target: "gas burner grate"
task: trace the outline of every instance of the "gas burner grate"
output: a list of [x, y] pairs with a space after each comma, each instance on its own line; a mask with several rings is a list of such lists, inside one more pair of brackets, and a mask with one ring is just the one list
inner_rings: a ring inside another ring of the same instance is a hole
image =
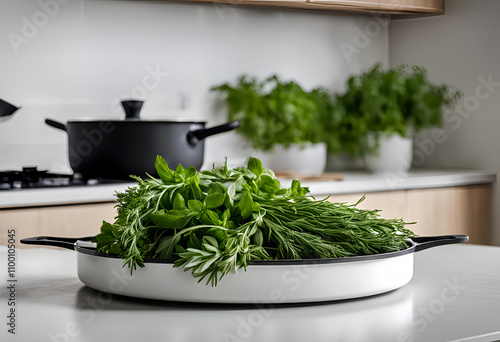
[[26, 189], [29, 188], [57, 187], [75, 185], [86, 185], [88, 181], [74, 175], [67, 174], [51, 173], [46, 170], [38, 170], [37, 167], [30, 166], [28, 167], [23, 167], [22, 170], [14, 170], [0, 171], [0, 190]]

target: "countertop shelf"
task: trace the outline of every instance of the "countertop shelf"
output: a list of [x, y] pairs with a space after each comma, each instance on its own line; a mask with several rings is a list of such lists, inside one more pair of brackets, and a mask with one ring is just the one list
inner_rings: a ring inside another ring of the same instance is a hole
[[[448, 245], [415, 253], [413, 278], [407, 285], [385, 294], [353, 300], [295, 305], [216, 305], [145, 300], [112, 295], [93, 290], [83, 285], [77, 278], [76, 253], [72, 251], [53, 250], [42, 248], [16, 251], [16, 335], [8, 334], [6, 325], [0, 332], [0, 341], [36, 341], [55, 340], [98, 341], [107, 340], [122, 341], [157, 340], [162, 337], [170, 341], [288, 341], [353, 341], [415, 341], [492, 341], [500, 339], [500, 248], [474, 245]], [[7, 304], [10, 293], [4, 276], [0, 294], [0, 299]], [[0, 259], [6, 264], [7, 248], [0, 245]], [[5, 304], [3, 314], [10, 314]]]
[[[404, 175], [400, 175], [387, 173], [373, 174], [361, 172], [344, 173], [344, 179], [340, 181], [303, 182], [302, 185], [309, 187], [311, 195], [347, 194], [354, 193], [363, 193], [384, 191], [418, 189], [447, 187], [494, 183], [496, 179], [496, 173], [488, 171], [468, 170], [420, 170]], [[137, 183], [122, 183], [120, 184], [112, 184], [88, 186], [51, 188], [6, 190], [0, 191], [0, 209], [34, 207], [43, 206], [77, 204], [111, 202], [115, 200], [115, 191], [123, 191], [128, 187]], [[289, 186], [291, 179], [281, 179], [282, 186]]]

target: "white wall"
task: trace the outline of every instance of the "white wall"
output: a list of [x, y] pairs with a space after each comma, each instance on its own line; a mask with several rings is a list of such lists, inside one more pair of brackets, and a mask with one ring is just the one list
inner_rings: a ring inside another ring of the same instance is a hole
[[[471, 1], [467, 0], [446, 1], [446, 14], [442, 16], [413, 20], [395, 21], [391, 22], [390, 47], [390, 58], [392, 67], [402, 63], [422, 65], [428, 69], [430, 77], [433, 81], [450, 83], [463, 90], [464, 94], [455, 110], [446, 114], [445, 134], [437, 140], [428, 132], [417, 137], [416, 142], [417, 164], [424, 167], [490, 169], [498, 173], [500, 169], [500, 135], [498, 131], [500, 127], [500, 34], [500, 2], [493, 0]], [[495, 242], [500, 245], [500, 201], [495, 199], [494, 207], [495, 219]], [[500, 187], [496, 184], [495, 191], [498, 198]]]
[[[235, 81], [240, 74], [246, 73], [261, 78], [276, 72], [283, 77], [297, 80], [307, 88], [321, 85], [333, 90], [341, 88], [347, 76], [378, 62], [388, 65], [388, 27], [379, 18], [304, 11], [246, 8], [240, 6], [150, 1], [40, 0], [0, 0], [0, 98], [24, 107], [8, 121], [0, 123], [0, 169], [17, 168], [23, 165], [34, 164], [53, 169], [67, 169], [66, 140], [64, 133], [47, 126], [42, 121], [47, 117], [63, 120], [80, 116], [121, 117], [121, 110], [116, 104], [119, 99], [133, 95], [146, 99], [143, 116], [170, 116], [203, 117], [212, 125], [225, 121], [224, 109], [209, 90], [211, 86], [227, 81]], [[208, 139], [206, 146], [206, 165], [221, 161], [225, 155], [236, 160], [248, 151], [248, 147], [232, 132]], [[153, 69], [159, 69], [155, 78], [148, 77]]]

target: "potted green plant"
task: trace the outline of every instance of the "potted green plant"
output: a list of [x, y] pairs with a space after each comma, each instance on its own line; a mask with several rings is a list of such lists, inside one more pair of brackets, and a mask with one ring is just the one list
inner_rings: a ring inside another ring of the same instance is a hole
[[227, 83], [213, 87], [212, 90], [225, 95], [225, 101], [227, 105], [227, 115], [229, 120], [239, 120], [242, 124], [236, 131], [247, 139], [255, 150], [263, 152], [257, 155], [263, 160], [266, 167], [275, 170], [293, 170], [305, 174], [323, 173], [326, 162], [326, 143], [324, 122], [331, 116], [333, 103], [331, 95], [324, 89], [318, 88], [306, 92], [300, 85], [293, 81], [281, 81], [278, 76], [274, 75], [262, 81], [244, 75], [233, 85]]
[[405, 160], [408, 168], [411, 164], [413, 146], [412, 142], [413, 135], [420, 130], [433, 127], [441, 127], [443, 122], [442, 109], [453, 106], [461, 95], [461, 92], [452, 86], [446, 84], [436, 85], [428, 80], [426, 68], [421, 67], [404, 65], [383, 71], [378, 64], [366, 72], [349, 78], [345, 92], [334, 94], [334, 110], [336, 114], [336, 124], [335, 139], [327, 143], [329, 151], [333, 153], [345, 152], [352, 156], [363, 157], [369, 169], [373, 171], [401, 171], [401, 165]]

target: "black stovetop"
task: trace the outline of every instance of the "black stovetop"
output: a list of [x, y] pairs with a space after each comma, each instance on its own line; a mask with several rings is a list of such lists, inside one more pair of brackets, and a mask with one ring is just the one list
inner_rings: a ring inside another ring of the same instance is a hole
[[22, 170], [14, 170], [0, 171], [0, 190], [10, 190], [36, 188], [49, 188], [73, 186], [90, 186], [102, 184], [124, 183], [124, 180], [119, 180], [96, 178], [85, 178], [78, 174], [51, 173], [46, 170], [40, 170], [36, 167], [23, 167]]

